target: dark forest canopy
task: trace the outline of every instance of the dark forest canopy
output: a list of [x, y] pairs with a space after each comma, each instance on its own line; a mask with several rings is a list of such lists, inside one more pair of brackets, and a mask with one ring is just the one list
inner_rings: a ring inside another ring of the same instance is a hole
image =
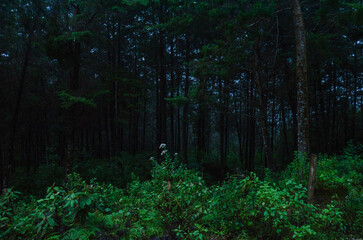
[[[68, 174], [84, 158], [115, 160], [118, 156], [148, 152], [160, 157], [159, 145], [165, 142], [171, 152], [177, 152], [184, 163], [222, 177], [229, 171], [255, 171], [268, 167], [272, 170], [282, 170], [298, 148], [298, 125], [295, 24], [290, 0], [228, 0], [141, 1], [101, 0], [2, 0], [0, 4], [0, 103], [0, 143], [1, 173], [4, 180], [20, 166], [34, 172], [41, 165], [56, 164], [62, 166]], [[360, 0], [308, 0], [302, 2], [302, 9], [306, 39], [308, 103], [310, 152], [315, 152], [332, 154], [341, 151], [350, 140], [363, 142], [363, 79], [362, 36], [363, 8]]]

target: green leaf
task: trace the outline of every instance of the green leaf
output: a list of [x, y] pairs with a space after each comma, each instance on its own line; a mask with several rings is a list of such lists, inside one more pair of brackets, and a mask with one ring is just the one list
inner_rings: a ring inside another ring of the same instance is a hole
[[89, 206], [90, 206], [92, 202], [91, 198], [87, 198], [86, 200], [86, 204]]
[[58, 91], [58, 96], [59, 96], [62, 102], [61, 103], [61, 107], [67, 109], [77, 104], [83, 104], [92, 107], [96, 108], [96, 104], [93, 99], [88, 99], [84, 97], [73, 96], [69, 94], [64, 91], [60, 91], [59, 93]]
[[53, 227], [55, 226], [55, 222], [53, 218], [49, 217], [47, 219], [50, 226]]

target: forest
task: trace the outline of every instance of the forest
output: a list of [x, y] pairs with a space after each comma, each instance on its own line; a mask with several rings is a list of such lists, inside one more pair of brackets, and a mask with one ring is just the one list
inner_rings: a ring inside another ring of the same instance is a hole
[[152, 240], [207, 239], [215, 240], [230, 239], [363, 239], [363, 2], [356, 0], [63, 0], [0, 0], [0, 239], [103, 239], [148, 239]]

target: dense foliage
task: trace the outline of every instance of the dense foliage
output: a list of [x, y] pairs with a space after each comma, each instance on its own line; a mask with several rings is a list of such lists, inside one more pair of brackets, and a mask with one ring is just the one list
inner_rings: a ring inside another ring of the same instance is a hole
[[151, 179], [144, 181], [135, 178], [125, 189], [116, 188], [110, 184], [100, 183], [95, 179], [85, 182], [78, 173], [74, 173], [67, 176], [61, 187], [53, 184], [42, 198], [24, 197], [13, 189], [0, 197], [0, 238], [6, 239], [149, 239], [159, 236], [168, 236], [177, 239], [343, 239], [363, 236], [363, 158], [362, 147], [350, 145], [341, 156], [320, 155], [318, 160], [316, 204], [307, 204], [306, 197], [307, 164], [305, 159], [297, 158], [280, 174], [272, 173], [267, 169], [263, 179], [252, 173], [246, 175], [231, 175], [222, 183], [210, 186], [206, 184], [200, 172], [188, 169], [179, 162], [177, 154], [173, 156], [162, 146], [163, 159], [159, 162], [152, 158]]

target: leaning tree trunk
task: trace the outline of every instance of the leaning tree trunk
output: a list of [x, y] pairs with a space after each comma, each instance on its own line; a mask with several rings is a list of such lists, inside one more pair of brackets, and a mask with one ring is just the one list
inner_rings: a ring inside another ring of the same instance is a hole
[[293, 15], [295, 26], [296, 50], [296, 67], [297, 89], [297, 110], [298, 132], [297, 136], [298, 150], [299, 154], [309, 154], [309, 117], [308, 94], [307, 64], [306, 53], [306, 44], [304, 23], [301, 5], [299, 0], [292, 0], [292, 5]]

